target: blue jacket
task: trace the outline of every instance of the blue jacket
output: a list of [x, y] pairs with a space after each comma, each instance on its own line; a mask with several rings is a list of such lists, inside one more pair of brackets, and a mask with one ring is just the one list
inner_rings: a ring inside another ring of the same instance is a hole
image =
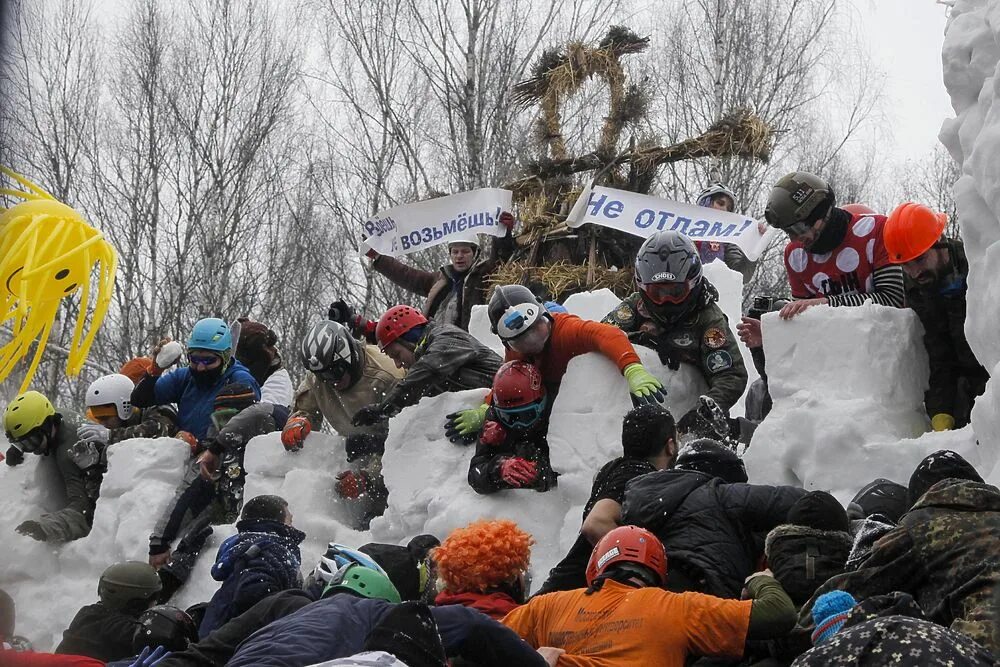
[[212, 577], [223, 584], [210, 601], [199, 629], [199, 637], [204, 637], [236, 616], [240, 615], [265, 597], [277, 592], [301, 586], [301, 559], [299, 544], [306, 538], [304, 533], [290, 526], [272, 520], [250, 519], [237, 522], [238, 534], [230, 537], [219, 547], [216, 562], [211, 571]]
[[155, 404], [159, 405], [176, 403], [178, 407], [178, 429], [190, 432], [199, 440], [205, 438], [212, 423], [211, 418], [214, 408], [214, 401], [217, 394], [225, 385], [235, 382], [244, 383], [252, 387], [258, 400], [260, 400], [260, 387], [246, 367], [234, 359], [215, 384], [202, 390], [194, 381], [189, 368], [181, 367], [156, 379], [154, 388]]
[[[230, 661], [226, 663], [229, 667], [266, 666], [284, 667], [307, 666], [329, 660], [350, 656], [363, 650], [367, 636], [393, 606], [386, 601], [356, 597], [350, 594], [337, 594], [308, 605], [289, 615], [268, 624], [244, 641]], [[513, 631], [478, 611], [457, 604], [431, 608], [448, 655], [462, 657], [482, 667], [496, 667], [546, 665], [545, 660]]]

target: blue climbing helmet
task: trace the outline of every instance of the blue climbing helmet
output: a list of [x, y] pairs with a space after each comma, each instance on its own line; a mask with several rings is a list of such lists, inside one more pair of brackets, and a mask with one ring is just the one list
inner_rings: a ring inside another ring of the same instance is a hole
[[198, 321], [193, 327], [187, 343], [188, 350], [199, 349], [217, 352], [227, 358], [232, 353], [233, 343], [232, 336], [229, 325], [223, 320], [219, 318], [205, 318]]

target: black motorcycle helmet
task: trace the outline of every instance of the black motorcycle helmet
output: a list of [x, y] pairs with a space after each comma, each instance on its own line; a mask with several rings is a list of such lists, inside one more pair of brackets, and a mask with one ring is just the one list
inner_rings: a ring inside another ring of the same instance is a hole
[[657, 232], [647, 238], [638, 251], [635, 264], [635, 282], [644, 304], [648, 311], [656, 317], [671, 323], [679, 321], [693, 310], [701, 294], [704, 282], [701, 261], [697, 248], [691, 239], [677, 231], [667, 230]]
[[198, 629], [191, 617], [185, 611], [170, 605], [158, 605], [149, 609], [139, 616], [139, 625], [133, 637], [133, 651], [137, 654], [145, 648], [155, 648], [162, 645], [169, 651], [182, 651], [187, 649], [188, 645], [198, 641]]

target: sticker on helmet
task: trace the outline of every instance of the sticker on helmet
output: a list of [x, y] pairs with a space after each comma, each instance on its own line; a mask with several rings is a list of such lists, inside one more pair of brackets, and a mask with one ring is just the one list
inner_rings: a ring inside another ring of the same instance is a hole
[[733, 360], [730, 354], [724, 350], [718, 350], [709, 354], [706, 358], [705, 363], [707, 368], [711, 373], [715, 374], [731, 368], [733, 364]]
[[627, 303], [621, 303], [614, 312], [613, 318], [618, 324], [629, 325], [633, 323], [635, 316], [633, 309]]
[[677, 279], [674, 273], [668, 272], [661, 272], [652, 276], [651, 280], [649, 281], [653, 283], [665, 281], [672, 281]]
[[704, 341], [706, 346], [712, 349], [718, 349], [724, 346], [727, 342], [727, 337], [724, 331], [721, 328], [713, 327], [706, 330], [704, 334]]
[[791, 193], [790, 198], [797, 204], [802, 204], [815, 191], [811, 187], [805, 184], [801, 184], [798, 189]]
[[597, 562], [597, 568], [599, 569], [603, 567], [609, 560], [620, 555], [620, 552], [617, 546], [615, 546], [600, 557]]

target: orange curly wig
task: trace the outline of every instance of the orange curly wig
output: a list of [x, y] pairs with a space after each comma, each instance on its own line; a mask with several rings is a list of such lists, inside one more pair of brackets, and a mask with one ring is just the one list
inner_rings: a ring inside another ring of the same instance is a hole
[[433, 553], [439, 578], [443, 581], [448, 593], [483, 592], [510, 580], [529, 568], [531, 545], [535, 542], [531, 535], [521, 530], [513, 520], [481, 520], [453, 531]]

